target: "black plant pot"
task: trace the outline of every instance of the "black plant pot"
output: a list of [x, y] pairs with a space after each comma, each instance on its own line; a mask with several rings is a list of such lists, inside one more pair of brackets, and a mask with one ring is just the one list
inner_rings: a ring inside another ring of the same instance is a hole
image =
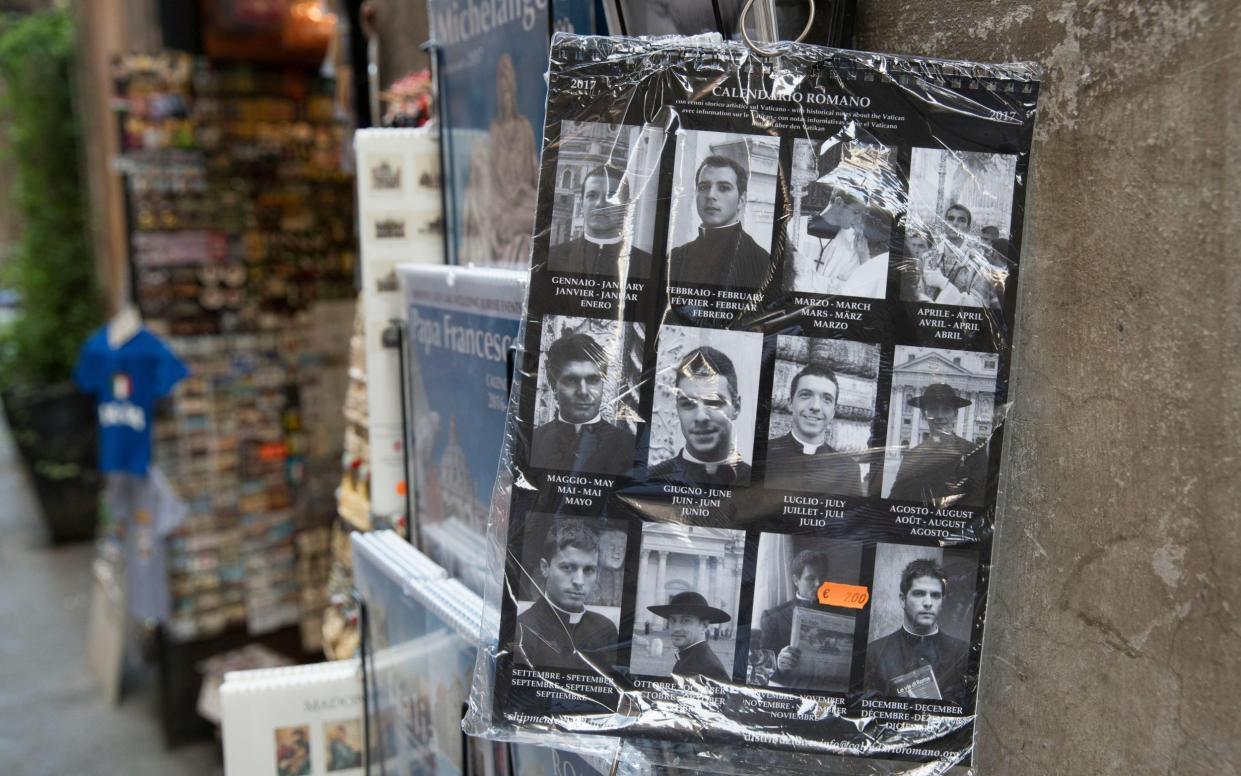
[[92, 539], [95, 535], [100, 481], [96, 459], [97, 432], [95, 403], [93, 398], [77, 390], [71, 383], [36, 388], [25, 386], [6, 389], [3, 394], [4, 408], [21, 457], [30, 477], [53, 543], [65, 543]]

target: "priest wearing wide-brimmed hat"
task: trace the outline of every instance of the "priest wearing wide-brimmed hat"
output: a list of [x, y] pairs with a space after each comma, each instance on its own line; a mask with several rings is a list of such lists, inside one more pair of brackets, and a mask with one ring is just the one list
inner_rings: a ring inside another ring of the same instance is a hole
[[702, 676], [724, 682], [730, 681], [732, 672], [727, 669], [707, 643], [707, 630], [710, 625], [728, 622], [732, 618], [727, 612], [709, 605], [704, 596], [694, 591], [684, 591], [673, 596], [667, 604], [648, 606], [649, 611], [666, 619], [671, 643], [677, 650], [677, 659], [670, 673], [681, 676]]
[[902, 455], [898, 471], [888, 497], [897, 500], [917, 501], [938, 507], [980, 506], [983, 501], [986, 482], [986, 442], [976, 443], [954, 434], [959, 411], [972, 403], [945, 383], [933, 383], [920, 395], [910, 400], [910, 405], [921, 410], [929, 429], [928, 437]]

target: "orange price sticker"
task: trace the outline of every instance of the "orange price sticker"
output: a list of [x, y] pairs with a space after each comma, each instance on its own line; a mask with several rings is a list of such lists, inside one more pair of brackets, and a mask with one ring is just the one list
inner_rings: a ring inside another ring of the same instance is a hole
[[819, 604], [858, 609], [864, 608], [869, 600], [869, 592], [868, 587], [830, 582], [824, 582], [818, 590], [818, 600]]

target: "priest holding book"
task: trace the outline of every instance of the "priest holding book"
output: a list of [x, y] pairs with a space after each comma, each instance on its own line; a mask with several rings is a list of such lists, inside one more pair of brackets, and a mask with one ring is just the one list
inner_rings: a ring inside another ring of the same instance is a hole
[[873, 641], [868, 647], [865, 672], [865, 690], [884, 696], [953, 700], [961, 697], [968, 652], [967, 644], [940, 631], [939, 620], [948, 587], [945, 572], [931, 559], [918, 559], [909, 563], [902, 573], [899, 598], [903, 611], [902, 628]]

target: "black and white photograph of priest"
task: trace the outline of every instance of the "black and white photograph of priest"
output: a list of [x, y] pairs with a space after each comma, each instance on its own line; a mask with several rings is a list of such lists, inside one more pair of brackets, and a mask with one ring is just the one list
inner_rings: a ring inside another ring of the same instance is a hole
[[771, 253], [774, 230], [780, 140], [774, 137], [690, 130], [678, 133], [673, 198], [669, 230], [669, 280], [673, 283], [705, 284], [741, 289], [760, 289], [773, 279], [774, 269]]
[[649, 522], [643, 525], [638, 571], [634, 631], [630, 673], [651, 676], [678, 676], [688, 680], [704, 678], [725, 682], [732, 680], [736, 643], [736, 630], [745, 539], [745, 531]]
[[585, 121], [562, 121], [560, 125], [560, 139], [557, 144], [555, 192], [546, 266], [558, 272], [643, 278], [651, 275], [651, 250], [655, 234], [655, 198], [659, 183], [659, 163], [666, 135], [662, 127], [652, 126], [643, 127]]
[[849, 688], [857, 610], [818, 603], [818, 592], [825, 582], [858, 586], [860, 581], [862, 546], [859, 542], [839, 541], [821, 537], [763, 533], [760, 537], [755, 576], [753, 615], [750, 634], [747, 684], [845, 693]]
[[903, 300], [999, 310], [1004, 297], [1006, 281], [1012, 269], [1010, 235], [1017, 160], [1015, 155], [955, 151], [941, 148], [913, 148], [911, 154], [908, 209], [901, 248], [901, 296]]
[[517, 592], [517, 624], [512, 649], [516, 661], [521, 665], [594, 674], [609, 671], [615, 666], [627, 536], [626, 525], [621, 521], [532, 514], [527, 518], [519, 579], [508, 582]]
[[791, 177], [792, 215], [788, 222], [788, 245], [791, 249], [785, 264], [786, 288], [799, 292], [881, 299], [886, 295], [889, 263], [889, 248], [894, 220], [905, 208], [904, 185], [897, 172], [895, 149], [871, 142], [850, 139], [843, 133], [820, 143], [801, 138], [794, 141]]
[[969, 650], [975, 605], [977, 555], [973, 551], [883, 543], [877, 544], [870, 602], [870, 619], [863, 689], [869, 697], [902, 697], [940, 700], [963, 704], [972, 682], [967, 682]]
[[878, 472], [878, 456], [869, 456], [878, 388], [880, 346], [873, 344], [782, 335], [777, 340], [767, 451], [764, 462], [764, 487], [837, 496], [861, 496], [875, 492], [871, 485]]
[[914, 501], [933, 508], [982, 507], [986, 496], [989, 440], [996, 423], [995, 408], [997, 356], [991, 353], [904, 346], [895, 347], [891, 397], [886, 441], [882, 496], [893, 500]]
[[546, 316], [543, 325], [530, 465], [538, 468], [611, 475], [625, 475], [632, 467], [636, 432], [639, 424], [637, 385], [641, 370], [645, 336], [643, 324], [570, 316]]
[[749, 485], [750, 481], [763, 335], [758, 333], [665, 325], [659, 331], [653, 411], [648, 459], [650, 478], [726, 487]]

